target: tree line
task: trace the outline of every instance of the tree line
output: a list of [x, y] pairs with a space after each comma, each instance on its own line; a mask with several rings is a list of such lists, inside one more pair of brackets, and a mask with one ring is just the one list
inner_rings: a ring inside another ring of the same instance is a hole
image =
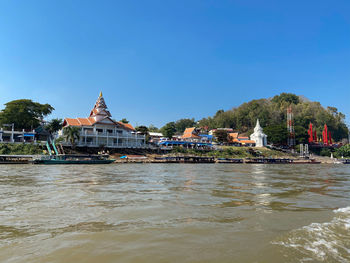
[[292, 106], [296, 141], [298, 143], [308, 143], [308, 129], [310, 121], [317, 133], [318, 138], [321, 138], [322, 133], [325, 123], [327, 125], [333, 140], [338, 142], [348, 137], [349, 130], [345, 123], [345, 115], [339, 111], [334, 107], [329, 107], [325, 108], [318, 102], [309, 101], [308, 99], [291, 93], [282, 93], [271, 98], [254, 100], [244, 103], [238, 107], [226, 111], [222, 110], [218, 110], [214, 116], [204, 118], [197, 121], [193, 119], [183, 119], [165, 124], [160, 130], [167, 138], [174, 134], [181, 134], [185, 128], [192, 127], [200, 127], [209, 130], [219, 128], [231, 128], [235, 131], [245, 135], [250, 135], [253, 131], [258, 118], [260, 123], [268, 137], [268, 142], [275, 144], [286, 144], [288, 136], [287, 128], [287, 107]]
[[[310, 121], [313, 125], [320, 139], [325, 124], [327, 124], [328, 128], [332, 135], [332, 139], [338, 142], [348, 137], [349, 130], [345, 123], [345, 115], [333, 107], [324, 108], [319, 102], [314, 102], [300, 96], [290, 93], [282, 93], [271, 98], [254, 100], [244, 103], [238, 107], [227, 110], [218, 110], [214, 116], [210, 116], [196, 121], [194, 118], [185, 118], [166, 123], [163, 127], [158, 128], [153, 125], [148, 126], [142, 125], [135, 128], [139, 132], [149, 137], [149, 132], [160, 132], [166, 137], [170, 138], [174, 135], [183, 133], [186, 128], [193, 127], [203, 128], [205, 130], [209, 130], [219, 128], [231, 128], [235, 131], [243, 135], [250, 135], [253, 131], [257, 119], [259, 119], [260, 123], [268, 137], [268, 142], [275, 144], [286, 144], [288, 135], [286, 127], [287, 125], [287, 115], [286, 110], [291, 104], [294, 115], [294, 122], [296, 141], [298, 143], [307, 143], [308, 136], [307, 132]], [[42, 104], [25, 99], [11, 101], [5, 104], [5, 108], [0, 111], [0, 126], [12, 124], [18, 129], [34, 129], [43, 124], [43, 119], [50, 115], [54, 109], [50, 104]], [[53, 119], [44, 123], [44, 128], [51, 133], [55, 132], [62, 128], [62, 119]], [[129, 123], [124, 117], [120, 122]]]

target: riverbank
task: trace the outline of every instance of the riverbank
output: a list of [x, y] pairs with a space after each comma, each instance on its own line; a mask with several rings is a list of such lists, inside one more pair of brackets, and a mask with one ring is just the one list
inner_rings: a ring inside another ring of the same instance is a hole
[[261, 163], [327, 163], [329, 164], [334, 163], [334, 159], [328, 157], [314, 156], [309, 160], [301, 158], [296, 154], [292, 154], [263, 147], [259, 148], [236, 147], [224, 146], [214, 150], [207, 151], [201, 150], [180, 148], [176, 148], [165, 154], [159, 154], [155, 153], [149, 154], [132, 154], [132, 155], [117, 153], [111, 154], [111, 158], [116, 159], [116, 163], [157, 163], [161, 162], [166, 163], [175, 163], [188, 162], [195, 163], [199, 162], [210, 163], [252, 163], [256, 162]]
[[32, 144], [26, 143], [28, 144], [22, 143], [0, 143], [0, 155], [32, 155], [43, 154], [43, 150], [42, 145], [36, 144]]
[[[120, 149], [116, 152], [110, 153], [110, 157], [116, 160], [117, 163], [148, 163], [171, 162], [185, 162], [185, 158], [187, 160], [192, 159], [194, 163], [197, 162], [230, 162], [235, 163], [237, 159], [245, 161], [253, 158], [268, 159], [266, 163], [274, 162], [270, 159], [276, 159], [277, 161], [287, 163], [282, 159], [287, 159], [294, 160], [294, 163], [306, 161], [304, 159], [300, 159], [298, 155], [267, 148], [263, 147], [244, 147], [222, 146], [212, 150], [207, 150], [189, 149], [177, 147], [169, 151], [156, 150], [132, 149]], [[42, 145], [34, 144], [8, 144], [2, 143], [0, 146], [0, 155], [38, 155], [43, 154], [44, 150]], [[310, 159], [314, 159], [316, 163], [334, 163], [334, 158], [312, 155]], [[96, 149], [92, 152], [85, 149], [64, 149], [71, 154], [97, 154], [98, 150]]]

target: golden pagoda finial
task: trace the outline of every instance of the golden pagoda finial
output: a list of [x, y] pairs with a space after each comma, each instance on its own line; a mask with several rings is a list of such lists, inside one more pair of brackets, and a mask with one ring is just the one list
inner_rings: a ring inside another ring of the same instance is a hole
[[102, 97], [102, 90], [99, 95], [99, 97]]

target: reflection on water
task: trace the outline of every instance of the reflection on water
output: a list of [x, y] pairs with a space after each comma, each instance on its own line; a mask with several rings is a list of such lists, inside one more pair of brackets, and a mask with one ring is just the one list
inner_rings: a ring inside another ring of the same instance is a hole
[[349, 226], [350, 214], [347, 209], [350, 199], [349, 167], [328, 165], [287, 165], [203, 164], [119, 164], [113, 165], [81, 166], [36, 166], [28, 165], [0, 166], [0, 262], [202, 262], [303, 262], [307, 260], [314, 262], [346, 262], [350, 259]]

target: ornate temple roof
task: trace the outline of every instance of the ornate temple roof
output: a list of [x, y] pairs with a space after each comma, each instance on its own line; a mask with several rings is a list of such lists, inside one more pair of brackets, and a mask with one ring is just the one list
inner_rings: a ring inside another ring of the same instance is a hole
[[91, 110], [90, 115], [88, 118], [65, 118], [64, 121], [63, 126], [93, 126], [93, 125], [98, 123], [106, 125], [115, 125], [118, 127], [126, 129], [131, 131], [135, 131], [134, 127], [130, 124], [126, 124], [121, 122], [118, 122], [112, 119], [111, 120], [111, 115], [109, 111], [107, 110], [107, 106], [103, 97], [102, 92], [100, 92], [99, 96], [95, 104], [93, 109]]
[[99, 96], [95, 104], [93, 109], [91, 110], [90, 115], [89, 117], [93, 117], [96, 121], [98, 121], [106, 117], [111, 117], [111, 115], [107, 108], [105, 101], [103, 97], [102, 92], [100, 92]]

